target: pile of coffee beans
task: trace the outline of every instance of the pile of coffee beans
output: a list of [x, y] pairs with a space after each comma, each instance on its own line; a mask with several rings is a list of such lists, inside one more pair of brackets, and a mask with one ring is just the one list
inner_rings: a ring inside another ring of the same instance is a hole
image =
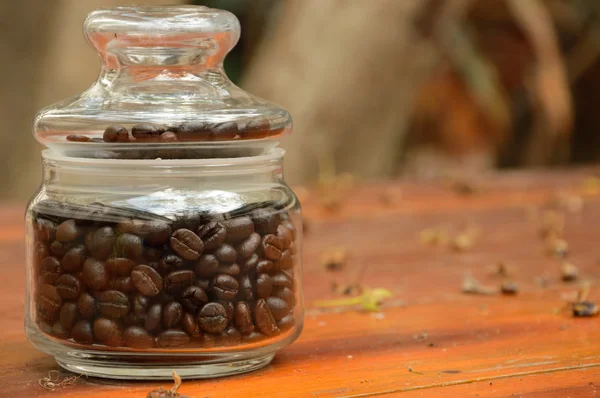
[[42, 332], [60, 339], [71, 339], [78, 344], [143, 349], [178, 347], [204, 348], [242, 344], [273, 338], [295, 326], [294, 312], [297, 289], [295, 275], [298, 258], [296, 231], [287, 212], [270, 203], [255, 203], [225, 214], [196, 211], [182, 214], [173, 219], [136, 210], [107, 206], [97, 203], [83, 206], [67, 204], [48, 200], [35, 204], [32, 217], [33, 238], [30, 256], [33, 267], [35, 321]]
[[257, 117], [238, 123], [233, 121], [219, 123], [197, 122], [188, 122], [171, 125], [163, 125], [147, 123], [136, 124], [129, 131], [125, 126], [113, 125], [107, 127], [101, 140], [82, 135], [67, 135], [67, 140], [73, 142], [95, 142], [118, 143], [161, 143], [166, 144], [182, 142], [221, 141], [257, 139], [276, 136], [283, 132], [283, 127], [274, 127], [265, 117]]

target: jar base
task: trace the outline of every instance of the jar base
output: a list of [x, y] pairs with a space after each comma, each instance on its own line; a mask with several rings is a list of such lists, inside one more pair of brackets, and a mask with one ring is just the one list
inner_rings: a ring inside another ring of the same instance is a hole
[[275, 354], [270, 354], [237, 360], [228, 360], [224, 357], [222, 362], [210, 363], [195, 361], [186, 362], [184, 357], [170, 364], [161, 364], [123, 360], [122, 357], [118, 362], [114, 360], [100, 360], [69, 357], [56, 357], [55, 359], [59, 366], [74, 373], [95, 377], [129, 380], [173, 380], [173, 370], [183, 379], [196, 379], [222, 377], [241, 374], [257, 370], [266, 366], [271, 362]]

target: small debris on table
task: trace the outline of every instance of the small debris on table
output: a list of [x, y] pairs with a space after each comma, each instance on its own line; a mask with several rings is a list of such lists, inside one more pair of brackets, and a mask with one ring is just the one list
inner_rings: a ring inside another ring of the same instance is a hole
[[543, 213], [542, 218], [542, 224], [540, 230], [540, 234], [542, 238], [547, 239], [556, 239], [562, 237], [564, 233], [565, 223], [565, 214], [554, 210], [548, 210]]
[[566, 240], [558, 238], [548, 238], [546, 241], [546, 254], [556, 257], [566, 257], [568, 254], [568, 244]]
[[424, 375], [424, 373], [416, 371], [413, 369], [411, 368], [413, 367], [408, 367], [408, 371], [412, 373], [415, 373], [420, 375]]
[[481, 188], [474, 183], [474, 182], [469, 180], [465, 178], [459, 178], [455, 177], [455, 178], [450, 179], [448, 186], [457, 194], [466, 196], [475, 194], [481, 191]]
[[507, 295], [515, 295], [519, 292], [518, 286], [515, 282], [511, 281], [504, 281], [501, 285], [500, 290], [502, 294]]
[[172, 375], [174, 380], [174, 384], [172, 388], [168, 390], [164, 390], [163, 386], [156, 390], [151, 391], [147, 394], [146, 398], [192, 398], [190, 397], [184, 396], [178, 393], [177, 391], [180, 387], [182, 383], [181, 377], [173, 370]]
[[469, 226], [458, 234], [452, 239], [451, 245], [453, 250], [460, 252], [469, 250], [473, 247], [477, 240], [479, 236], [479, 229], [473, 226]]
[[497, 289], [483, 285], [478, 281], [470, 274], [466, 274], [463, 280], [462, 285], [462, 292], [466, 294], [487, 295], [494, 295], [498, 293]]
[[516, 267], [515, 267], [502, 261], [497, 264], [496, 265], [491, 267], [491, 275], [503, 277], [508, 277], [512, 276], [517, 273], [515, 272], [517, 271]]
[[50, 391], [54, 391], [59, 388], [74, 385], [76, 382], [83, 374], [75, 376], [68, 376], [60, 380], [60, 374], [58, 370], [50, 370], [47, 376], [42, 378], [38, 380], [40, 386], [45, 389]]
[[436, 246], [445, 245], [448, 241], [448, 233], [446, 229], [441, 227], [430, 227], [432, 228], [427, 228], [423, 230], [419, 233], [419, 239], [421, 243], [427, 245]]
[[569, 262], [566, 261], [561, 264], [560, 268], [561, 276], [562, 281], [567, 282], [571, 282], [577, 280], [578, 276], [578, 268], [573, 264]]
[[428, 332], [423, 332], [421, 333], [415, 334], [413, 335], [413, 339], [419, 341], [423, 341], [427, 339], [428, 337]]
[[361, 285], [354, 283], [345, 285], [339, 284], [336, 282], [332, 282], [332, 291], [338, 295], [351, 296], [357, 295], [361, 294], [363, 289]]
[[581, 301], [572, 304], [572, 311], [574, 317], [592, 317], [596, 316], [600, 313], [600, 309], [595, 303], [588, 301]]
[[333, 248], [333, 249], [326, 251], [321, 254], [321, 263], [323, 267], [330, 271], [334, 271], [341, 270], [344, 266], [346, 262], [347, 258], [347, 250], [343, 248]]

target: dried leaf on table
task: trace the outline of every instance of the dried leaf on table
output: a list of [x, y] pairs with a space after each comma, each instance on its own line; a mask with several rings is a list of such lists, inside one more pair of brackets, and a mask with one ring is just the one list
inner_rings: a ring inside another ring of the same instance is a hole
[[359, 305], [364, 311], [378, 312], [381, 310], [380, 306], [385, 299], [393, 297], [392, 292], [387, 289], [381, 288], [376, 288], [372, 289], [366, 288], [360, 296], [349, 298], [326, 300], [319, 300], [314, 302], [314, 305], [318, 307], [343, 307]]
[[498, 293], [497, 289], [483, 285], [478, 281], [470, 274], [466, 274], [463, 280], [462, 285], [462, 292], [467, 294], [486, 295], [494, 295]]

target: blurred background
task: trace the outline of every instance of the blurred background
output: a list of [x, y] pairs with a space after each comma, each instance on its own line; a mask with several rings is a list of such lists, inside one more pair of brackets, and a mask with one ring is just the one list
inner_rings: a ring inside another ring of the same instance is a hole
[[378, 179], [404, 176], [432, 178], [457, 172], [468, 173], [497, 168], [568, 167], [600, 159], [600, 112], [595, 105], [596, 93], [600, 88], [600, 0], [228, 0], [182, 1], [148, 0], [135, 2], [108, 0], [4, 0], [0, 2], [0, 74], [1, 78], [0, 115], [4, 127], [0, 132], [0, 155], [5, 165], [0, 176], [0, 199], [23, 200], [31, 197], [41, 178], [40, 149], [30, 132], [34, 115], [42, 107], [82, 91], [91, 85], [99, 72], [100, 60], [84, 39], [80, 30], [86, 14], [96, 8], [129, 4], [167, 4], [192, 3], [227, 9], [239, 16], [242, 27], [242, 39], [226, 60], [226, 69], [233, 82], [256, 94], [284, 106], [293, 114], [295, 131], [285, 142], [287, 180], [293, 184], [313, 184], [325, 175], [347, 173], [362, 179]]

